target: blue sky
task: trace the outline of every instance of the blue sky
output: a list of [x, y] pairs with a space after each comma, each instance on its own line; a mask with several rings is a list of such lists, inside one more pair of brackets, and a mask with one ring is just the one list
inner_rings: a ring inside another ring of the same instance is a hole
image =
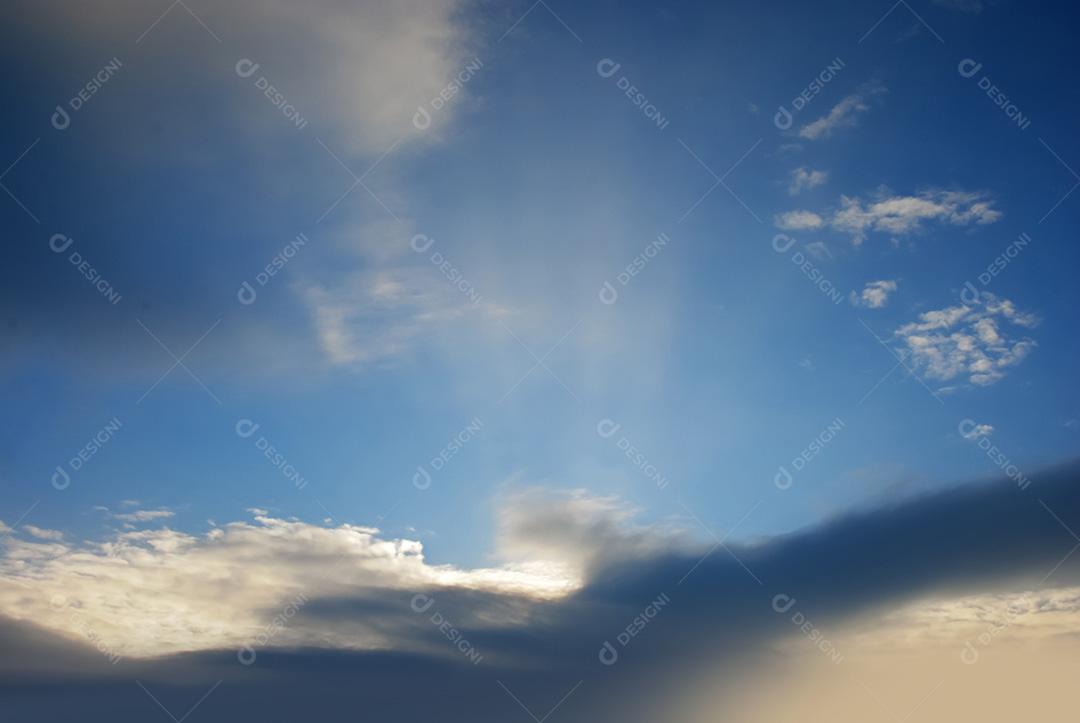
[[1071, 709], [1080, 601], [1080, 536], [1077, 227], [1080, 180], [1075, 6], [982, 0], [673, 3], [545, 0], [174, 0], [14, 0], [1, 9], [0, 208], [6, 271], [0, 290], [0, 692], [0, 718], [132, 720], [342, 719], [599, 721], [833, 721], [1058, 718]]
[[[21, 70], [5, 78], [5, 166], [30, 149], [2, 178], [12, 195], [1, 206], [12, 263], [4, 295], [6, 339], [2, 518], [10, 524], [33, 506], [25, 521], [87, 537], [104, 534], [123, 499], [174, 512], [170, 527], [194, 532], [260, 507], [315, 523], [327, 517], [421, 539], [431, 560], [476, 564], [491, 555], [498, 500], [523, 487], [580, 488], [629, 500], [654, 522], [730, 529], [749, 511], [736, 538], [788, 531], [867, 504], [994, 473], [999, 466], [957, 429], [965, 418], [993, 427], [990, 440], [1027, 473], [1073, 456], [1077, 438], [1074, 196], [1080, 153], [1071, 130], [1077, 99], [1064, 71], [1074, 62], [1066, 6], [1035, 15], [1016, 2], [973, 12], [933, 3], [895, 7], [788, 4], [764, 14], [755, 2], [717, 6], [596, 3], [581, 7], [537, 5], [504, 36], [528, 5], [461, 6], [431, 33], [449, 41], [429, 57], [349, 68], [351, 48], [291, 57], [303, 37], [276, 45], [220, 11], [198, 12], [207, 29], [178, 5], [135, 44], [155, 12], [99, 23], [92, 33], [58, 32], [28, 10], [6, 33], [5, 51]], [[1015, 360], [982, 385], [956, 369], [937, 375], [909, 352], [900, 329], [928, 312], [962, 306], [960, 291], [1024, 232], [1032, 241], [984, 290], [1035, 318], [1027, 326], [990, 313]], [[114, 56], [122, 65], [60, 132], [49, 125], [50, 114]], [[64, 233], [123, 298], [112, 305], [48, 242]], [[252, 419], [308, 483], [299, 491], [234, 426]], [[235, 293], [301, 232], [309, 239], [247, 307]], [[114, 416], [123, 426], [60, 491], [49, 480]], [[413, 127], [412, 112], [476, 59], [480, 63], [426, 130]], [[597, 293], [663, 232], [670, 240], [608, 306]], [[483, 425], [423, 491], [411, 479], [474, 419]], [[782, 491], [772, 479], [839, 417], [844, 426]], [[772, 119], [837, 58], [844, 64], [782, 132]], [[254, 84], [269, 77], [309, 122], [299, 131]], [[1021, 129], [977, 85], [985, 75], [1032, 121]], [[427, 259], [437, 250], [482, 298], [474, 304]], [[834, 304], [792, 261], [800, 252], [843, 296]], [[667, 122], [662, 130], [619, 89], [620, 78], [637, 87]], [[661, 489], [617, 446], [624, 437], [669, 484]], [[836, 220], [847, 197], [864, 214], [865, 238]], [[891, 282], [878, 309], [850, 301], [872, 282]], [[781, 215], [806, 210], [821, 221], [786, 229]], [[261, 63], [254, 77], [240, 78], [233, 67], [243, 57]], [[417, 233], [436, 240], [423, 255], [408, 245]], [[612, 439], [595, 432], [605, 418], [622, 425]], [[971, 79], [957, 70], [966, 57], [983, 64]], [[778, 232], [796, 239], [789, 252], [773, 250]], [[179, 368], [162, 345], [178, 357], [212, 327]], [[827, 132], [799, 131], [833, 112]], [[596, 71], [605, 58], [620, 64], [608, 79]]]

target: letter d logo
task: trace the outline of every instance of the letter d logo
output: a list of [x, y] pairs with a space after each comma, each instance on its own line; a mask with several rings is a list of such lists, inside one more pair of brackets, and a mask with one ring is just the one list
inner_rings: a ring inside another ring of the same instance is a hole
[[235, 430], [238, 436], [242, 438], [249, 438], [259, 429], [260, 425], [249, 419], [241, 419], [236, 423]]
[[774, 125], [781, 130], [786, 130], [790, 128], [793, 122], [793, 118], [790, 112], [783, 106], [779, 106], [778, 112], [774, 115]]
[[59, 254], [67, 250], [73, 242], [73, 239], [62, 234], [54, 234], [50, 239], [49, 243], [50, 249]]
[[980, 294], [974, 285], [970, 281], [966, 281], [960, 293], [961, 301], [966, 305], [976, 305], [980, 299]]
[[792, 486], [793, 480], [791, 474], [787, 471], [785, 467], [781, 466], [774, 478], [774, 483], [777, 488], [781, 490], [787, 490]]
[[970, 78], [976, 74], [981, 69], [982, 64], [972, 59], [968, 58], [961, 61], [958, 66], [958, 71], [961, 76], [965, 78]]
[[618, 293], [614, 287], [609, 282], [605, 281], [598, 295], [599, 298], [602, 303], [608, 305], [614, 304], [618, 298]]
[[258, 63], [248, 59], [242, 59], [236, 63], [235, 68], [237, 75], [242, 78], [247, 78], [252, 76], [258, 69], [260, 67]]
[[58, 490], [65, 490], [70, 484], [70, 478], [67, 472], [61, 467], [57, 465], [56, 470], [51, 479], [51, 483], [54, 488]]
[[790, 596], [785, 594], [778, 594], [773, 598], [772, 605], [774, 610], [779, 613], [785, 613], [795, 605], [796, 600]]
[[598, 423], [596, 428], [598, 435], [604, 438], [609, 438], [619, 431], [622, 426], [609, 419], [601, 419]]
[[418, 107], [417, 111], [412, 118], [412, 122], [415, 128], [419, 130], [426, 130], [431, 124], [431, 115], [422, 107]]
[[613, 75], [620, 69], [622, 65], [609, 58], [604, 58], [599, 61], [596, 67], [598, 75], [603, 78], [609, 78]]
[[414, 474], [412, 482], [415, 487], [420, 490], [425, 490], [429, 488], [431, 484], [431, 475], [422, 467], [418, 467], [416, 474]]
[[244, 305], [248, 305], [252, 304], [256, 301], [257, 295], [255, 290], [248, 281], [244, 281], [237, 293], [237, 297], [239, 302]]
[[613, 647], [609, 641], [605, 641], [600, 649], [598, 653], [598, 658], [601, 663], [606, 666], [610, 666], [616, 663], [618, 659], [618, 651]]
[[434, 603], [434, 599], [428, 595], [422, 594], [415, 594], [411, 600], [410, 605], [414, 612], [419, 613], [425, 613]]
[[58, 104], [54, 113], [51, 118], [51, 123], [55, 129], [62, 131], [68, 128], [70, 124], [70, 117], [66, 111]]

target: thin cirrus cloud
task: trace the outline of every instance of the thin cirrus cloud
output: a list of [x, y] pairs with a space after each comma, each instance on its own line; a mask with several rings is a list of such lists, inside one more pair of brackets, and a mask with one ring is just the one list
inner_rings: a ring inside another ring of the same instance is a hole
[[873, 97], [886, 93], [887, 89], [879, 84], [870, 84], [859, 92], [845, 97], [832, 108], [827, 114], [804, 126], [798, 132], [799, 137], [809, 140], [817, 140], [828, 137], [840, 129], [854, 127], [858, 125], [860, 117], [871, 109], [870, 101]]
[[859, 294], [852, 290], [850, 297], [851, 301], [854, 305], [868, 308], [877, 309], [885, 307], [891, 294], [897, 290], [899, 284], [894, 280], [878, 280], [867, 283]]
[[1002, 213], [995, 208], [993, 200], [985, 192], [933, 189], [926, 190], [914, 195], [896, 195], [882, 187], [869, 200], [843, 195], [840, 199], [840, 208], [826, 217], [810, 210], [795, 210], [776, 215], [775, 222], [778, 227], [786, 229], [817, 229], [827, 225], [834, 230], [849, 234], [854, 245], [862, 244], [871, 233], [885, 233], [897, 238], [922, 232], [929, 223], [936, 223], [958, 227], [990, 225], [1000, 220]]
[[985, 293], [981, 299], [970, 305], [962, 305], [921, 313], [917, 321], [906, 324], [896, 330], [895, 335], [902, 345], [902, 352], [909, 356], [916, 368], [922, 369], [928, 378], [943, 381], [962, 378], [975, 385], [988, 387], [1004, 378], [1008, 369], [1021, 363], [1038, 344], [1027, 336], [1013, 337], [1013, 328], [1032, 329], [1039, 323], [1034, 315], [1019, 311], [1011, 301]]

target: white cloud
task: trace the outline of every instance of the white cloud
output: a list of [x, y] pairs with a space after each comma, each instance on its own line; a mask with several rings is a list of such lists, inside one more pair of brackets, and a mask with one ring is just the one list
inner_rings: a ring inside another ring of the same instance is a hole
[[313, 315], [319, 340], [331, 364], [361, 366], [389, 362], [410, 352], [423, 340], [449, 331], [452, 325], [467, 318], [490, 319], [506, 314], [506, 310], [483, 299], [471, 286], [463, 289], [464, 279], [456, 286], [438, 274], [434, 268], [418, 267], [400, 267], [380, 271], [355, 273], [339, 284], [310, 286], [302, 292]]
[[[622, 549], [617, 530], [621, 520], [611, 503], [581, 496], [555, 507], [571, 517], [560, 529], [578, 544], [544, 543], [549, 516], [507, 513], [501, 518], [509, 552], [527, 556], [495, 567], [466, 569], [426, 563], [420, 541], [382, 538], [377, 529], [346, 524], [327, 527], [258, 515], [250, 522], [235, 522], [199, 535], [164, 529], [119, 532], [103, 542], [70, 544], [33, 542], [6, 536], [0, 561], [0, 613], [77, 639], [88, 625], [115, 653], [128, 658], [175, 652], [240, 647], [267, 625], [277, 611], [299, 596], [312, 600], [401, 600], [400, 619], [382, 615], [378, 621], [351, 619], [336, 625], [317, 618], [307, 623], [300, 615], [275, 637], [274, 644], [367, 649], [416, 649], [407, 628], [417, 619], [407, 604], [411, 594], [423, 590], [455, 590], [475, 592], [476, 614], [491, 623], [507, 613], [497, 596], [510, 596], [524, 602], [557, 599], [578, 588], [586, 550], [605, 543], [589, 533], [606, 533], [609, 545]], [[643, 537], [627, 537], [626, 549], [637, 549]], [[589, 524], [588, 530], [574, 531], [577, 524]]]
[[885, 306], [891, 293], [897, 291], [897, 282], [893, 280], [880, 280], [867, 283], [862, 291], [858, 294], [852, 290], [850, 298], [853, 305], [877, 309]]
[[993, 433], [994, 429], [993, 425], [979, 423], [981, 424], [974, 424], [967, 432], [960, 432], [964, 438], [970, 440], [976, 440], [983, 437], [988, 437]]
[[982, 193], [958, 191], [928, 190], [916, 196], [895, 196], [882, 189], [873, 201], [865, 203], [860, 199], [846, 196], [841, 196], [841, 208], [831, 217], [830, 224], [833, 228], [850, 234], [854, 243], [858, 244], [865, 240], [868, 231], [888, 233], [898, 236], [921, 231], [925, 222], [934, 221], [956, 226], [985, 225], [998, 221], [1002, 215]]
[[1003, 327], [1003, 323], [1032, 329], [1038, 322], [1033, 315], [1018, 311], [1013, 303], [986, 293], [981, 301], [972, 306], [956, 306], [922, 313], [917, 321], [902, 326], [895, 332], [915, 366], [924, 370], [928, 377], [944, 381], [965, 375], [972, 384], [983, 386], [995, 383], [1005, 376], [1005, 370], [1020, 363], [1037, 344], [1029, 338], [1012, 339]]
[[815, 170], [804, 167], [800, 167], [792, 171], [789, 192], [792, 195], [797, 195], [804, 190], [812, 189], [822, 185], [827, 182], [828, 175], [826, 171]]
[[63, 539], [63, 535], [60, 531], [45, 529], [30, 524], [26, 524], [21, 527], [32, 536], [38, 539], [53, 541], [59, 541]]
[[777, 215], [774, 219], [775, 225], [779, 228], [787, 230], [799, 230], [816, 229], [821, 228], [824, 224], [822, 217], [815, 213], [804, 210], [796, 210]]
[[801, 128], [798, 135], [804, 139], [815, 140], [829, 136], [837, 129], [857, 126], [860, 115], [869, 111], [870, 106], [868, 101], [870, 97], [886, 92], [884, 86], [872, 85], [860, 92], [847, 96], [838, 103], [825, 115]]

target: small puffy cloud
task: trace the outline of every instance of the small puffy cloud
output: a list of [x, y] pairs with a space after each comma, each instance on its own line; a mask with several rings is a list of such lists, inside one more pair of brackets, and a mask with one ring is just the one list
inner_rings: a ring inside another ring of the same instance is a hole
[[891, 195], [882, 189], [874, 200], [865, 202], [857, 197], [841, 196], [841, 208], [830, 218], [830, 225], [835, 229], [850, 234], [854, 243], [859, 244], [866, 239], [868, 232], [873, 231], [900, 236], [921, 231], [925, 223], [933, 221], [954, 226], [985, 225], [998, 221], [1003, 214], [993, 207], [993, 202], [980, 192], [928, 190], [916, 196], [903, 196]]
[[804, 210], [796, 210], [777, 215], [774, 219], [776, 227], [786, 230], [809, 230], [821, 228], [824, 224], [824, 219], [816, 213]]
[[994, 429], [992, 425], [981, 423], [976, 423], [972, 422], [971, 424], [965, 424], [960, 428], [962, 436], [966, 439], [974, 441], [984, 437], [988, 437], [993, 433]]
[[[134, 509], [128, 512], [114, 512], [104, 506], [94, 506], [95, 510], [103, 513], [111, 519], [127, 523], [146, 522], [174, 517], [174, 512], [164, 507], [155, 509]], [[139, 502], [131, 500], [123, 500], [120, 505], [129, 508], [139, 507]]]
[[53, 541], [61, 541], [63, 538], [63, 533], [59, 531], [46, 529], [29, 524], [25, 524], [21, 528], [37, 539]]
[[1018, 364], [1035, 348], [1037, 342], [1027, 337], [1013, 338], [1007, 326], [1031, 329], [1039, 323], [1035, 316], [1018, 311], [1013, 302], [985, 293], [983, 299], [973, 305], [956, 306], [922, 313], [917, 320], [900, 327], [895, 333], [915, 366], [922, 369], [929, 378], [945, 381], [965, 376], [971, 384], [984, 386], [993, 384], [1005, 377], [1005, 370]]
[[808, 190], [822, 185], [827, 182], [828, 175], [826, 171], [815, 170], [804, 167], [800, 167], [792, 171], [789, 187], [789, 193], [792, 195], [797, 195], [804, 190]]
[[852, 292], [850, 298], [853, 305], [876, 309], [884, 307], [888, 301], [889, 295], [897, 290], [897, 282], [893, 280], [880, 280], [867, 283], [860, 293]]
[[859, 117], [870, 110], [869, 98], [887, 91], [884, 87], [877, 85], [872, 85], [859, 92], [845, 97], [838, 103], [824, 116], [806, 125], [800, 129], [798, 135], [811, 141], [830, 136], [838, 129], [857, 126]]

